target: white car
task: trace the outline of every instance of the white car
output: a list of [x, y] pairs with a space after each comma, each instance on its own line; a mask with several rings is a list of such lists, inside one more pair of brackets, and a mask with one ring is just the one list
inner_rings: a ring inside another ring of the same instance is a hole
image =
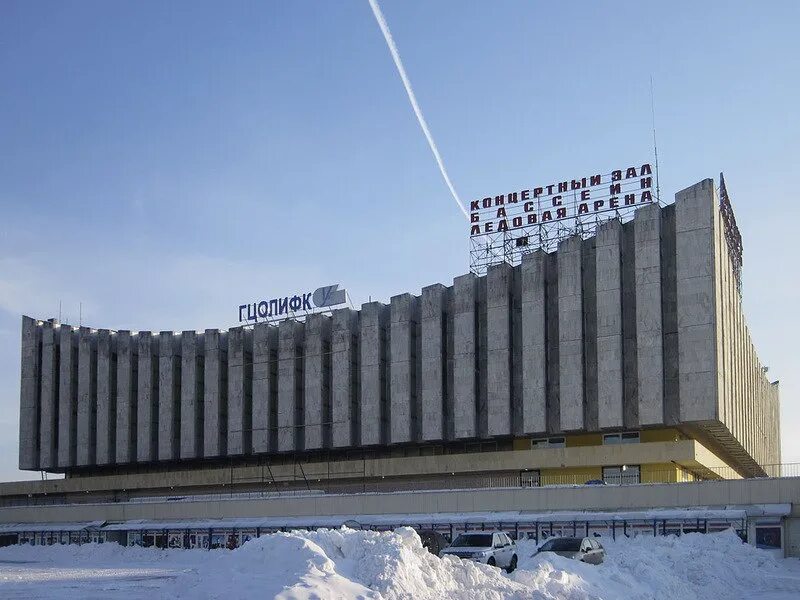
[[504, 568], [509, 574], [516, 568], [518, 560], [516, 544], [506, 533], [498, 531], [491, 531], [487, 532], [471, 532], [460, 534], [448, 547], [441, 551], [440, 556], [449, 555], [484, 563], [493, 566]]

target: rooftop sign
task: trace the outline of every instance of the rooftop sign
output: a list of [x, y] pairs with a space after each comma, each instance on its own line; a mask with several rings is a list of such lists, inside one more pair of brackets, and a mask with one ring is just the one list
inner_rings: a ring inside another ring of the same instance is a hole
[[653, 185], [651, 164], [644, 164], [639, 167], [631, 167], [615, 170], [605, 175], [597, 174], [499, 195], [473, 200], [470, 205], [470, 236], [494, 233], [499, 233], [532, 225], [617, 210], [653, 201], [652, 189]]
[[260, 318], [262, 321], [299, 316], [304, 316], [320, 309], [328, 309], [347, 302], [347, 294], [345, 289], [339, 289], [339, 283], [318, 288], [314, 292], [302, 293], [282, 298], [275, 298], [268, 300], [263, 300], [247, 304], [239, 305], [239, 322], [257, 322]]
[[615, 218], [625, 221], [630, 218], [638, 207], [658, 201], [658, 186], [654, 184], [654, 174], [650, 162], [639, 165], [616, 169], [604, 174], [588, 174], [577, 178], [552, 182], [547, 184], [472, 200], [470, 204], [470, 268], [477, 275], [483, 275], [489, 266], [502, 262], [517, 265], [524, 254], [540, 248], [548, 252], [554, 251], [561, 240], [576, 235], [587, 237], [593, 234], [599, 223]]

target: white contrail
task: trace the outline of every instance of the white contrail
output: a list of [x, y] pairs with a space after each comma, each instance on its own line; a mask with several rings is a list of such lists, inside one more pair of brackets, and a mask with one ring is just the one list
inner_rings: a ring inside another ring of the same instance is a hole
[[442, 175], [455, 200], [463, 214], [469, 219], [469, 214], [459, 197], [448, 175], [441, 157], [418, 103], [403, 65], [397, 48], [377, 0], [368, 0], [388, 46], [407, 93], [408, 97], [425, 136], [433, 153]]

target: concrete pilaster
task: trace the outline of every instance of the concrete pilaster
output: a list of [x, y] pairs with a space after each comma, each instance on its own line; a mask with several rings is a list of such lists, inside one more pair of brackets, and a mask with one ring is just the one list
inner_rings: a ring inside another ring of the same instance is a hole
[[446, 363], [447, 341], [446, 337], [448, 290], [440, 283], [423, 288], [420, 303], [421, 335], [421, 399], [420, 432], [422, 441], [436, 441], [446, 439], [445, 417], [453, 418], [447, 412], [447, 374]]
[[139, 462], [155, 461], [158, 457], [159, 379], [158, 337], [147, 331], [140, 331], [138, 335], [138, 386], [137, 405], [137, 457]]
[[476, 379], [477, 365], [477, 317], [476, 313], [477, 293], [477, 277], [471, 273], [454, 278], [452, 302], [453, 310], [453, 359], [454, 363], [453, 384], [453, 400], [454, 434], [455, 438], [476, 438], [477, 383]]
[[253, 453], [265, 453], [273, 450], [277, 443], [276, 415], [277, 411], [277, 377], [278, 367], [277, 344], [278, 333], [277, 328], [266, 323], [257, 323], [253, 329], [253, 396], [252, 403]]
[[117, 333], [117, 396], [115, 461], [119, 464], [134, 462], [137, 456], [137, 430], [138, 362], [138, 339], [131, 335], [130, 331], [122, 330]]
[[97, 433], [96, 452], [96, 463], [100, 465], [113, 464], [116, 457], [116, 422], [117, 400], [117, 364], [116, 335], [105, 329], [100, 329], [97, 333], [97, 390], [96, 429]]
[[96, 464], [96, 446], [97, 434], [96, 425], [97, 403], [97, 342], [96, 335], [87, 327], [80, 327], [78, 334], [78, 392], [77, 449], [77, 466], [88, 466]]
[[359, 444], [359, 417], [358, 406], [359, 395], [358, 384], [358, 313], [348, 308], [334, 310], [332, 318], [331, 349], [331, 399], [332, 443], [333, 447], [346, 447]]
[[379, 302], [362, 304], [360, 328], [360, 341], [361, 399], [360, 403], [361, 415], [361, 443], [366, 446], [380, 444], [388, 438], [385, 433], [387, 414], [387, 396], [386, 333], [387, 307]]
[[678, 333], [680, 417], [682, 421], [703, 421], [717, 418], [717, 405], [716, 344], [717, 340], [715, 307], [714, 240], [714, 218], [716, 211], [713, 179], [706, 179], [676, 194], [676, 266]]
[[59, 390], [58, 407], [59, 412], [58, 423], [58, 466], [62, 468], [74, 466], [77, 460], [76, 434], [77, 430], [78, 360], [77, 333], [72, 326], [62, 325], [59, 330], [58, 334], [60, 338]]
[[560, 348], [559, 333], [559, 314], [558, 257], [557, 253], [544, 255], [545, 271], [545, 294], [546, 336], [545, 340], [546, 350], [546, 423], [548, 433], [560, 433], [562, 430], [560, 422], [560, 367], [559, 352]]
[[227, 454], [227, 439], [228, 429], [227, 416], [228, 394], [228, 367], [227, 334], [222, 333], [217, 329], [206, 329], [204, 334], [205, 346], [204, 375], [204, 393], [203, 454], [207, 457], [223, 456]]
[[41, 469], [52, 469], [57, 467], [58, 401], [58, 348], [57, 344], [58, 326], [46, 321], [41, 326], [42, 347], [41, 356], [40, 424], [39, 439], [39, 461]]
[[171, 331], [162, 331], [159, 335], [159, 378], [158, 423], [158, 460], [174, 460], [180, 457], [180, 381], [181, 373], [180, 350], [180, 338]]
[[615, 219], [598, 227], [596, 238], [596, 278], [597, 370], [598, 426], [602, 428], [615, 428], [623, 426], [623, 356], [622, 333], [622, 272], [621, 263], [622, 229], [621, 223]]
[[303, 451], [303, 429], [305, 424], [303, 418], [304, 401], [303, 392], [303, 324], [293, 320], [286, 320], [279, 323], [278, 370], [277, 450], [281, 452], [296, 451]]
[[656, 203], [639, 209], [634, 217], [635, 246], [636, 314], [638, 393], [640, 425], [663, 424], [663, 381], [664, 377], [663, 364], [663, 336], [661, 290], [661, 209]]
[[661, 291], [662, 309], [664, 380], [664, 408], [665, 424], [672, 425], [676, 424], [680, 421], [679, 408], [679, 384], [677, 310], [676, 255], [675, 204], [666, 207], [662, 210], [661, 261], [661, 273], [662, 287]]
[[25, 470], [36, 470], [39, 466], [39, 386], [41, 359], [40, 354], [41, 338], [41, 329], [34, 319], [23, 316], [21, 332], [21, 381], [20, 404], [19, 455], [19, 468]]
[[623, 427], [631, 429], [639, 429], [638, 374], [636, 319], [635, 239], [634, 222], [630, 221], [623, 225], [622, 232], [622, 326], [623, 348]]
[[241, 327], [237, 327], [228, 330], [228, 400], [227, 423], [227, 451], [228, 455], [250, 454], [252, 446], [252, 332]]
[[575, 236], [559, 243], [557, 256], [558, 264], [558, 303], [560, 379], [560, 421], [562, 429], [566, 431], [582, 429], [584, 423], [583, 418], [583, 314], [581, 276], [581, 237]]
[[489, 267], [486, 278], [487, 344], [487, 386], [488, 436], [508, 435], [511, 433], [511, 375], [512, 333], [511, 328], [513, 269], [506, 262]]
[[312, 314], [306, 318], [304, 327], [305, 333], [304, 351], [305, 355], [304, 372], [304, 388], [305, 392], [304, 405], [304, 449], [311, 450], [330, 446], [330, 335], [330, 317], [322, 314]]
[[521, 268], [522, 286], [521, 330], [522, 364], [517, 367], [522, 369], [522, 434], [528, 434], [546, 431], [546, 342], [545, 266], [546, 254], [542, 249], [523, 256]]
[[415, 332], [417, 321], [417, 298], [408, 293], [391, 297], [390, 312], [391, 329], [390, 334], [390, 416], [389, 421], [390, 443], [400, 443], [414, 440], [416, 432], [416, 358], [415, 351], [416, 347]]
[[204, 429], [203, 425], [204, 409], [203, 405], [204, 397], [204, 338], [202, 334], [198, 336], [195, 331], [184, 331], [181, 335], [181, 372], [180, 405], [180, 458], [199, 458], [203, 456], [203, 441]]

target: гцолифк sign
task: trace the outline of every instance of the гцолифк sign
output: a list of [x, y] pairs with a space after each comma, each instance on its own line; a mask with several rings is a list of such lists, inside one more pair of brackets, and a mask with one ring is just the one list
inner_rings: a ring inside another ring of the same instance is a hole
[[313, 292], [304, 293], [239, 305], [239, 322], [257, 321], [260, 319], [265, 320], [269, 318], [287, 317], [295, 313], [305, 313], [346, 303], [346, 289], [339, 289], [339, 283], [318, 288]]

